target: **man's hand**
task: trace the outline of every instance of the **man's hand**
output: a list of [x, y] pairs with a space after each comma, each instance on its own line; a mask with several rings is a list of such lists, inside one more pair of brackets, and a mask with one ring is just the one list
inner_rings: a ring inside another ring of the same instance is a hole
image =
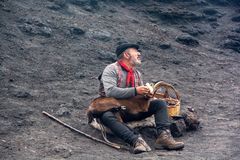
[[137, 89], [136, 90], [138, 95], [145, 95], [149, 94], [150, 90], [149, 87], [145, 86], [139, 86], [135, 88]]

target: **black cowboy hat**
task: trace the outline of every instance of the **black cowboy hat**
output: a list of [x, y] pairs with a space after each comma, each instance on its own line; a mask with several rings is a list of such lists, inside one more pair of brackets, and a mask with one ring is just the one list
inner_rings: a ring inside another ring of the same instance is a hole
[[117, 57], [127, 49], [130, 48], [134, 48], [138, 50], [139, 49], [139, 45], [135, 44], [126, 43], [124, 44], [119, 45], [116, 49], [116, 52], [115, 52], [117, 56]]

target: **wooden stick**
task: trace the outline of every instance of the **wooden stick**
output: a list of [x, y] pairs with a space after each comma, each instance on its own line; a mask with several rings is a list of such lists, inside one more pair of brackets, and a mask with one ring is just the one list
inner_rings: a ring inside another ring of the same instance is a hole
[[121, 146], [117, 145], [112, 145], [114, 144], [109, 143], [97, 138], [93, 137], [92, 136], [77, 129], [65, 123], [52, 115], [44, 111], [42, 113], [47, 116], [53, 120], [54, 120], [60, 124], [70, 129], [71, 130], [76, 132], [88, 138], [101, 143], [114, 148], [117, 149], [121, 149]]

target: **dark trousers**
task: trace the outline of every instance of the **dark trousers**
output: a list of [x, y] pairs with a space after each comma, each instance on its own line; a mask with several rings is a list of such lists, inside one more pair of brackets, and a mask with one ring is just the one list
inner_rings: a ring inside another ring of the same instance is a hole
[[[167, 110], [167, 106], [166, 102], [158, 100], [154, 100], [150, 102], [150, 104], [149, 108], [147, 112], [141, 112], [135, 115], [124, 112], [125, 111], [121, 112], [121, 115], [123, 122], [128, 122], [132, 121], [141, 120], [148, 117], [152, 115], [154, 115], [156, 126], [157, 132], [159, 133], [163, 130], [168, 129], [170, 124]], [[134, 133], [134, 132], [123, 123], [118, 121], [116, 117], [112, 111], [108, 111], [104, 113], [103, 113], [101, 117], [100, 118], [101, 122], [107, 127], [117, 136], [123, 140], [131, 145], [133, 145], [139, 136]]]

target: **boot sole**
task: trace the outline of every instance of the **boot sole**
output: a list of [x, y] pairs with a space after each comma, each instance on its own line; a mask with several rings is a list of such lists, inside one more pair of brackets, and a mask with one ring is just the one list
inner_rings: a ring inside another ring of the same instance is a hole
[[148, 152], [145, 150], [136, 150], [132, 152], [135, 154], [139, 154], [144, 152]]
[[171, 150], [180, 150], [184, 148], [184, 145], [180, 146], [172, 147], [173, 148], [166, 147], [162, 145], [158, 144], [155, 144], [155, 149], [157, 149], [164, 150], [162, 149]]

